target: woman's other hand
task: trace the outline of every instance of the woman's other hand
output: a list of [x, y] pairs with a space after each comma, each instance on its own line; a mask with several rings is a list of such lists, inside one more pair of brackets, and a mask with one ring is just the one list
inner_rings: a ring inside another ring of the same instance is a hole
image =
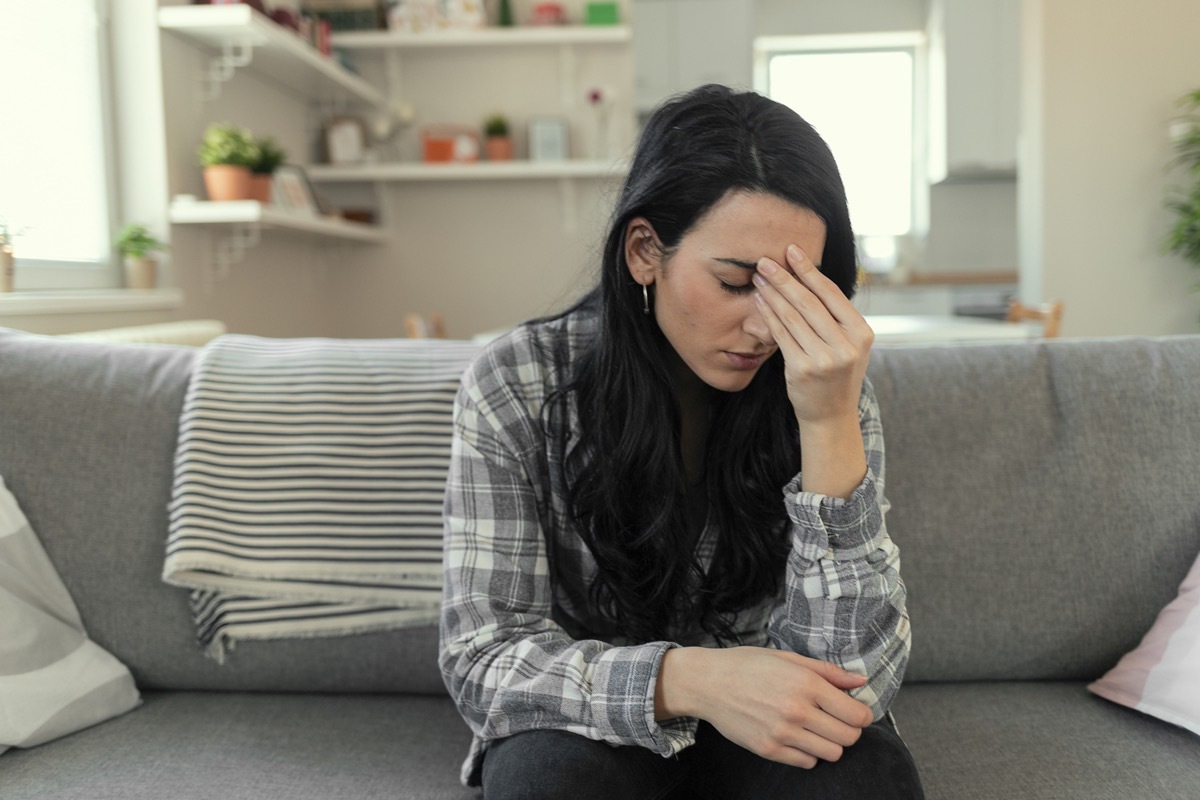
[[727, 739], [767, 759], [803, 768], [812, 768], [820, 761], [837, 761], [845, 748], [853, 744], [874, 719], [869, 707], [848, 695], [846, 691], [865, 685], [866, 678], [829, 663], [778, 650], [756, 647], [723, 648], [678, 648], [667, 651], [662, 660], [655, 698], [656, 719], [666, 719], [677, 716], [693, 716], [708, 721]]

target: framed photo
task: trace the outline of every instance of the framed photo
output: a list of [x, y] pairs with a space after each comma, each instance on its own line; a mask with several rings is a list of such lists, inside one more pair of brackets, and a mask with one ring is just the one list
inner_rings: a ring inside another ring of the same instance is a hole
[[284, 164], [280, 166], [273, 175], [273, 199], [275, 204], [287, 212], [317, 217], [320, 213], [318, 201], [305, 172], [301, 166]]
[[529, 120], [529, 158], [534, 161], [565, 160], [569, 158], [568, 128], [566, 119], [558, 117], [536, 117]]
[[332, 118], [327, 124], [325, 130], [325, 146], [329, 164], [341, 165], [362, 163], [366, 156], [369, 142], [365, 125], [361, 118], [350, 116]]

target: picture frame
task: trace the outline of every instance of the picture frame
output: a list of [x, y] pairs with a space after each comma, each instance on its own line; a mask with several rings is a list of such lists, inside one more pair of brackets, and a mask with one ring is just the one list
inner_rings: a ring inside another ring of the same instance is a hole
[[319, 203], [305, 170], [298, 165], [286, 164], [280, 166], [273, 174], [273, 202], [282, 210], [295, 214], [307, 216], [319, 216], [321, 212]]
[[343, 116], [330, 119], [325, 125], [325, 155], [330, 164], [360, 164], [367, 158], [367, 149], [371, 143], [367, 135], [367, 127], [360, 117]]
[[529, 157], [531, 161], [548, 161], [567, 160], [570, 156], [568, 123], [564, 117], [534, 117], [529, 120], [528, 129]]

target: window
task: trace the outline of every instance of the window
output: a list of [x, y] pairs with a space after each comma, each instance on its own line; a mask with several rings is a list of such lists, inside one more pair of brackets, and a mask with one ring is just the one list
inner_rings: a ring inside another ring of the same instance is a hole
[[3, 123], [0, 127], [0, 214], [13, 229], [26, 231], [16, 241], [18, 289], [93, 288], [117, 285], [111, 252], [112, 222], [109, 211], [115, 206], [107, 57], [106, 0], [56, 0], [52, 2], [0, 3], [0, 75], [4, 75]]
[[845, 182], [852, 224], [862, 243], [865, 256], [876, 256], [884, 265], [895, 260], [897, 239], [924, 229], [925, 203], [917, 188], [924, 189], [924, 130], [923, 93], [917, 89], [924, 81], [923, 33], [905, 33], [791, 37], [761, 37], [755, 42], [756, 90], [794, 109], [815, 127], [831, 148]]

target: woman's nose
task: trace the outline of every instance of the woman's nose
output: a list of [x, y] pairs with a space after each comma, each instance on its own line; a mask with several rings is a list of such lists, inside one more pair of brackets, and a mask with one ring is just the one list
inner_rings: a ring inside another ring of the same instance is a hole
[[764, 344], [770, 346], [774, 346], [775, 342], [768, 325], [758, 309], [756, 304], [752, 301], [747, 315], [743, 324], [743, 330]]

